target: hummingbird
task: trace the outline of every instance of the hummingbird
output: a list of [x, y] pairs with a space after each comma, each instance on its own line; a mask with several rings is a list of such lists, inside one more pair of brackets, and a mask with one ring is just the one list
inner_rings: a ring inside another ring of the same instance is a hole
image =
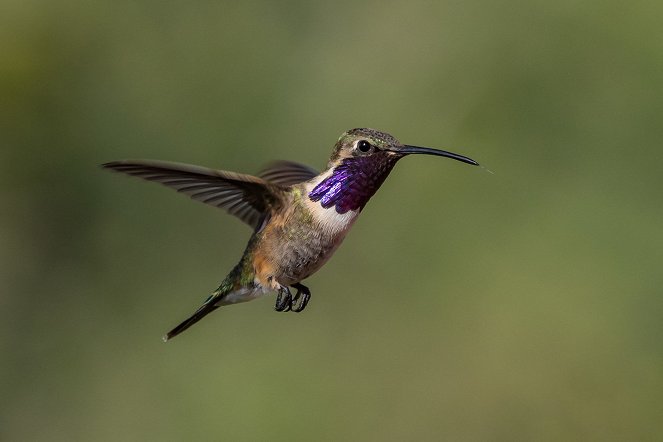
[[367, 203], [386, 179], [398, 160], [408, 155], [419, 154], [435, 155], [454, 159], [472, 165], [480, 164], [465, 156], [442, 150], [402, 144], [390, 134], [367, 128], [356, 128], [343, 133], [335, 144], [326, 168], [321, 172], [296, 162], [282, 161], [273, 162], [256, 176], [186, 164], [153, 160], [125, 160], [106, 163], [101, 167], [165, 185], [204, 203], [223, 209], [253, 227], [253, 233], [239, 262], [197, 310], [163, 337], [165, 342], [181, 333], [219, 307], [249, 301], [270, 293], [276, 293], [275, 310], [279, 312], [301, 312], [306, 308], [312, 293], [302, 282], [321, 268], [335, 252]]

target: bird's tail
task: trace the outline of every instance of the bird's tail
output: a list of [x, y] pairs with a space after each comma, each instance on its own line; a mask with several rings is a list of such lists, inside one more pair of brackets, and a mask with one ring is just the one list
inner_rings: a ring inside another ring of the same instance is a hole
[[163, 336], [163, 341], [166, 342], [184, 331], [199, 321], [208, 314], [222, 306], [238, 302], [243, 302], [252, 298], [248, 297], [244, 299], [238, 299], [230, 300], [241, 286], [237, 282], [239, 276], [242, 270], [242, 263], [240, 262], [223, 281], [219, 287], [208, 297], [199, 309], [195, 311], [192, 315]]
[[189, 317], [163, 336], [163, 341], [165, 342], [181, 333], [196, 323], [204, 317], [224, 304], [222, 300], [226, 293], [222, 284], [222, 286], [209, 296], [202, 306]]

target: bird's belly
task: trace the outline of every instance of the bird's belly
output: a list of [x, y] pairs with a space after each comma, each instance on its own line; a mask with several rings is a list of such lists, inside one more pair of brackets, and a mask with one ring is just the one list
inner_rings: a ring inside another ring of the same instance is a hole
[[300, 231], [295, 240], [291, 238], [282, 242], [280, 246], [273, 250], [273, 262], [277, 263], [275, 275], [278, 282], [284, 285], [290, 285], [298, 282], [310, 276], [321, 268], [331, 257], [342, 242], [348, 229], [338, 232]]
[[272, 276], [280, 285], [292, 285], [310, 276], [322, 267], [330, 258], [344, 239], [360, 211], [350, 211], [340, 214], [333, 208], [325, 209], [306, 198], [297, 204], [282, 217], [274, 217], [260, 233], [259, 241], [253, 261], [258, 278], [264, 286]]
[[310, 276], [322, 267], [330, 258], [341, 243], [342, 238], [335, 241], [326, 241], [322, 239], [314, 239], [306, 243], [297, 244], [289, 243], [283, 247], [283, 254], [279, 253], [280, 256], [275, 256], [275, 261], [279, 264], [276, 269], [276, 278], [282, 285], [290, 285], [298, 282]]

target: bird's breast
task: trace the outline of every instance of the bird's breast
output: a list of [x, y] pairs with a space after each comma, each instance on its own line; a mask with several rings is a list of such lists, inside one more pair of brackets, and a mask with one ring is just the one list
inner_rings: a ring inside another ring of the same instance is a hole
[[288, 285], [301, 281], [321, 268], [333, 254], [343, 240], [359, 214], [359, 211], [348, 211], [342, 214], [331, 208], [326, 209], [306, 197], [303, 190], [289, 208], [271, 219], [260, 234], [262, 239], [254, 257], [255, 268], [263, 281], [273, 275], [280, 284]]

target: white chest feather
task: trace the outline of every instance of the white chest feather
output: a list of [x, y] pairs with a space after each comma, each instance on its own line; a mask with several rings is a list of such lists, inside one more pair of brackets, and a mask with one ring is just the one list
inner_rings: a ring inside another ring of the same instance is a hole
[[326, 209], [322, 207], [318, 202], [312, 210], [312, 213], [315, 220], [319, 222], [322, 228], [333, 234], [345, 233], [351, 227], [358, 215], [358, 211], [349, 211], [343, 214], [339, 214], [334, 207]]

